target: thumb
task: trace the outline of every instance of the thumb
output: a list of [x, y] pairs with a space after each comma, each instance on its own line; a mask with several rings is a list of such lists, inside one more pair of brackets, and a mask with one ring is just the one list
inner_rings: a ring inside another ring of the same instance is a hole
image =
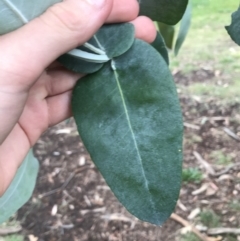
[[[47, 10], [44, 14], [30, 22], [21, 28], [11, 33], [1, 36], [0, 46], [1, 54], [1, 58], [0, 63], [1, 69], [7, 71], [9, 67], [12, 72], [19, 73], [23, 73], [23, 66], [26, 66], [29, 74], [29, 79], [38, 77], [45, 68], [60, 55], [87, 41], [101, 26], [107, 18], [112, 8], [112, 0], [67, 0], [54, 5]], [[26, 71], [24, 76], [26, 82]]]

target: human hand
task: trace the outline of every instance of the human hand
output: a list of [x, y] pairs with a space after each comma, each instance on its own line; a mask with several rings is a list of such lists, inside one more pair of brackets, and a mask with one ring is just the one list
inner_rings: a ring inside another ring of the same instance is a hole
[[[137, 18], [139, 8], [136, 0], [107, 0], [101, 5], [102, 0], [66, 0], [50, 8], [41, 16], [35, 19], [28, 24], [13, 32], [0, 37], [0, 51], [1, 55], [0, 62], [0, 145], [0, 196], [3, 194], [11, 182], [18, 168], [29, 150], [36, 142], [41, 135], [48, 127], [56, 124], [71, 116], [70, 101], [72, 90], [77, 81], [82, 75], [71, 72], [62, 67], [57, 63], [53, 61], [62, 54], [86, 42], [100, 27], [103, 23], [126, 22], [132, 21], [135, 26], [136, 32], [136, 37], [140, 38], [148, 42], [152, 42], [155, 38], [156, 32], [153, 24], [148, 18], [142, 17]], [[94, 6], [91, 2], [97, 3]]]

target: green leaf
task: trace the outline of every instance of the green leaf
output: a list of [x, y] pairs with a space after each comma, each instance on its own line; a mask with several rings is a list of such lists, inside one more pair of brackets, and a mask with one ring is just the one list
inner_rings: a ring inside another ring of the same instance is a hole
[[191, 4], [189, 3], [185, 13], [181, 21], [180, 28], [176, 42], [174, 50], [175, 55], [177, 55], [186, 37], [190, 27], [191, 23], [191, 15], [192, 13]]
[[114, 24], [104, 25], [88, 42], [96, 47], [97, 47], [104, 51], [109, 58], [111, 58], [119, 56], [126, 52], [132, 45], [134, 43], [135, 31], [133, 24], [127, 23], [123, 23], [119, 24]]
[[[135, 29], [132, 23], [122, 23], [120, 24], [113, 24], [103, 25], [89, 41], [86, 43], [90, 45], [91, 46], [84, 45], [85, 46], [80, 46], [79, 49], [93, 53], [93, 52], [101, 54], [105, 54], [110, 58], [116, 57], [121, 55], [127, 51], [132, 45], [134, 43], [135, 33]], [[92, 45], [95, 49], [91, 48]]]
[[72, 103], [73, 114], [77, 124], [80, 135], [95, 164], [118, 199], [131, 213], [140, 219], [159, 225], [163, 223], [170, 215], [174, 209], [178, 198], [181, 183], [182, 141], [182, 118], [175, 86], [170, 72], [166, 63], [156, 50], [148, 44], [137, 39], [131, 49], [123, 55], [106, 64], [99, 72], [86, 76], [79, 81], [74, 89]]
[[93, 73], [97, 71], [102, 68], [103, 64], [101, 63], [93, 63], [85, 61], [76, 57], [72, 56], [68, 54], [64, 54], [58, 58], [58, 60], [63, 66], [72, 71], [79, 73], [84, 73], [88, 74], [89, 73]]
[[157, 26], [160, 32], [163, 37], [167, 47], [170, 49], [172, 49], [173, 48], [175, 32], [175, 27], [173, 26], [167, 25], [163, 23], [159, 22], [157, 22]]
[[[105, 25], [99, 29], [97, 33], [83, 46], [79, 46], [78, 49], [87, 52], [91, 53], [107, 55], [109, 59], [110, 58], [116, 57], [126, 52], [132, 45], [134, 41], [135, 32], [133, 24], [128, 23], [121, 24], [117, 24]], [[84, 73], [92, 73], [97, 71], [104, 65], [97, 63], [92, 63], [85, 61], [80, 58], [68, 54], [64, 54], [57, 60], [67, 68], [75, 72]]]
[[230, 26], [226, 26], [226, 29], [229, 35], [231, 36], [232, 40], [240, 46], [240, 6], [239, 9], [235, 12], [232, 14], [232, 22]]
[[151, 44], [161, 55], [164, 59], [169, 66], [169, 60], [168, 51], [166, 47], [165, 42], [162, 36], [159, 32], [157, 32], [157, 36], [153, 43]]
[[56, 3], [61, 2], [61, 0], [46, 0], [42, 1], [36, 0], [0, 0], [0, 8], [1, 12], [0, 17], [0, 35], [2, 35], [9, 32], [14, 30], [22, 26], [31, 20], [40, 15], [44, 12], [47, 8]]
[[24, 161], [18, 170], [11, 184], [5, 193], [0, 199], [0, 223], [3, 223], [5, 221], [12, 215], [29, 200], [31, 196], [34, 189], [38, 172], [39, 166], [38, 160], [34, 157], [32, 150], [30, 150]]
[[184, 13], [188, 3], [188, 0], [138, 0], [138, 1], [140, 5], [140, 15], [145, 15], [149, 17], [153, 20], [155, 21], [162, 22], [169, 25], [174, 25], [181, 20], [182, 17]]

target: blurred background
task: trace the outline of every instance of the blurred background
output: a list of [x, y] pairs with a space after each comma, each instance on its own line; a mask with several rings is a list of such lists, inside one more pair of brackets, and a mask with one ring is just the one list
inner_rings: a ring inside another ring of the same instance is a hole
[[240, 47], [232, 42], [224, 27], [230, 24], [232, 12], [238, 8], [239, 4], [238, 0], [221, 1], [217, 0], [192, 0], [192, 25], [186, 40], [177, 58], [170, 51], [171, 67], [177, 87], [183, 111], [185, 132], [184, 146], [183, 183], [179, 201], [174, 214], [161, 228], [139, 221], [133, 217], [119, 204], [90, 160], [89, 156], [79, 138], [73, 119], [48, 130], [34, 148], [35, 155], [39, 159], [41, 166], [36, 189], [32, 198], [21, 210], [6, 223], [0, 226], [0, 241], [52, 241], [56, 240], [71, 241], [196, 241], [240, 241], [240, 90]]

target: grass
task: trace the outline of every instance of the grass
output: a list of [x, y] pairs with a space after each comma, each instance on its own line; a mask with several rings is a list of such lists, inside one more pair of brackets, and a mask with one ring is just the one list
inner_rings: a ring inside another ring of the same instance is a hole
[[184, 170], [183, 168], [182, 175], [182, 181], [186, 183], [194, 182], [195, 183], [200, 183], [202, 181], [203, 177], [202, 173], [200, 172], [198, 168], [185, 168]]
[[24, 241], [24, 237], [20, 235], [11, 235], [4, 237], [5, 238], [1, 237], [0, 236], [0, 241]]
[[209, 95], [212, 97], [214, 97], [220, 99], [228, 100], [228, 102], [232, 102], [236, 103], [240, 102], [239, 91], [240, 87], [240, 83], [239, 79], [238, 81], [235, 80], [227, 86], [216, 86], [215, 84], [203, 83], [195, 83], [188, 87], [189, 94], [196, 95], [202, 96], [211, 94]]
[[200, 219], [201, 223], [209, 228], [214, 228], [219, 226], [220, 222], [220, 217], [212, 210], [206, 210], [200, 213]]
[[231, 164], [233, 160], [231, 156], [229, 154], [225, 154], [222, 150], [219, 150], [211, 152], [210, 157], [214, 159], [217, 165], [218, 164], [223, 165], [227, 165]]
[[[0, 241], [24, 241], [24, 236], [19, 234], [15, 234], [13, 235], [9, 235], [2, 237], [0, 235]], [[10, 218], [7, 222], [0, 224], [0, 228], [15, 227], [20, 225], [21, 224], [17, 221], [15, 216], [11, 217], [13, 218]]]
[[235, 236], [231, 235], [226, 235], [225, 240], [228, 241], [236, 241], [239, 239]]
[[234, 211], [239, 212], [240, 212], [240, 201], [238, 200], [234, 200], [229, 204], [229, 208]]
[[202, 137], [193, 133], [191, 135], [187, 136], [184, 140], [184, 145], [192, 145], [196, 143], [201, 143], [202, 141]]
[[187, 234], [181, 236], [180, 241], [201, 241], [195, 234], [191, 233], [187, 233]]
[[200, 68], [208, 69], [214, 72], [219, 71], [221, 76], [217, 78], [230, 84], [227, 86], [220, 86], [213, 83], [194, 83], [185, 89], [180, 88], [184, 94], [186, 93], [192, 95], [206, 95], [215, 97], [220, 99], [229, 100], [233, 102], [240, 102], [239, 96], [240, 82], [239, 78], [240, 70], [240, 65], [239, 61], [240, 57], [240, 47], [235, 44], [230, 38], [225, 29], [225, 26], [230, 24], [231, 20], [231, 13], [235, 11], [239, 5], [239, 1], [237, 0], [222, 1], [216, 0], [192, 0], [193, 9], [192, 24], [189, 34], [179, 54], [176, 58], [172, 57], [171, 67], [179, 69], [186, 74]]

